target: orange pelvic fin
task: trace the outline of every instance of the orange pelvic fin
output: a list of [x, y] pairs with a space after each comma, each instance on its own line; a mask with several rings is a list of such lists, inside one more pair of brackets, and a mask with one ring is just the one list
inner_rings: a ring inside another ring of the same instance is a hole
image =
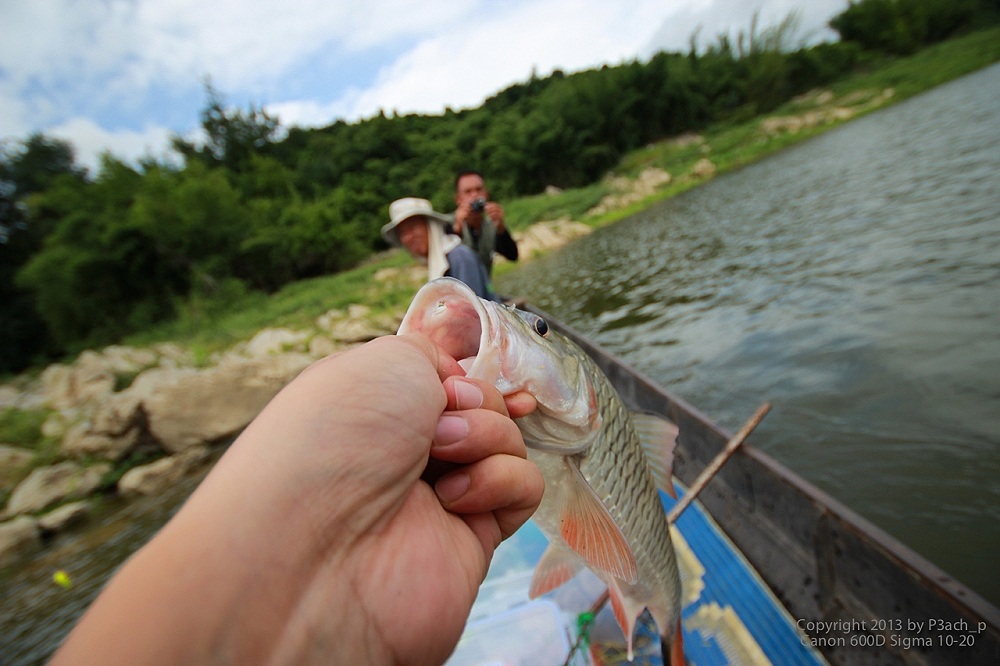
[[637, 567], [634, 555], [621, 530], [600, 499], [586, 481], [576, 464], [567, 459], [567, 466], [573, 470], [574, 480], [569, 486], [561, 519], [560, 533], [566, 544], [592, 567], [634, 585], [638, 578]]
[[535, 569], [529, 591], [529, 597], [533, 599], [539, 596], [557, 588], [571, 579], [579, 572], [581, 566], [571, 553], [562, 548], [549, 545]]

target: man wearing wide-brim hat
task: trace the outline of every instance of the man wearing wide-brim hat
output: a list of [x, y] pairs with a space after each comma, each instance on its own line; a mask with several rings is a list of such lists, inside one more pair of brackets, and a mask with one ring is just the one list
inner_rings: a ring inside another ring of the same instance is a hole
[[381, 233], [383, 238], [392, 245], [405, 247], [413, 256], [427, 264], [429, 281], [444, 276], [453, 277], [465, 283], [482, 298], [499, 302], [499, 298], [495, 295], [485, 270], [474, 251], [462, 243], [459, 237], [445, 232], [445, 225], [451, 221], [445, 216], [434, 211], [429, 201], [421, 198], [408, 197], [394, 201], [389, 207], [390, 222], [382, 227]]

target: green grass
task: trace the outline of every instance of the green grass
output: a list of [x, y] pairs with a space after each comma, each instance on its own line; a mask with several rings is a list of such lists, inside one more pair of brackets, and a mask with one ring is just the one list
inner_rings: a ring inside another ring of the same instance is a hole
[[374, 257], [357, 268], [336, 274], [297, 281], [270, 295], [248, 292], [236, 296], [223, 306], [217, 303], [213, 307], [200, 309], [185, 305], [180, 318], [126, 339], [125, 344], [141, 346], [170, 341], [190, 347], [197, 357], [206, 360], [214, 351], [220, 351], [249, 338], [262, 329], [271, 327], [306, 328], [311, 327], [317, 318], [332, 309], [344, 309], [353, 303], [364, 303], [376, 314], [393, 311], [406, 304], [411, 293], [395, 288], [393, 281], [379, 282], [374, 279], [377, 271], [386, 268], [398, 268], [410, 265], [412, 261], [402, 252], [392, 251]]
[[622, 159], [615, 173], [630, 177], [637, 177], [642, 170], [651, 167], [661, 168], [673, 174], [685, 172], [689, 170], [691, 166], [706, 155], [705, 143], [700, 135], [691, 134], [673, 139], [659, 142], [631, 152]]
[[859, 89], [893, 87], [896, 92], [896, 101], [901, 101], [941, 84], [977, 70], [1000, 60], [1000, 27], [995, 27], [931, 46], [909, 57], [894, 60], [872, 69], [867, 73], [854, 76], [829, 86], [839, 96]]
[[555, 194], [540, 194], [512, 200], [504, 205], [507, 218], [512, 221], [512, 230], [522, 229], [536, 222], [561, 218], [578, 219], [582, 218], [586, 212], [598, 204], [605, 195], [609, 193], [609, 189], [605, 183], [599, 182], [588, 186], [566, 190]]
[[24, 448], [33, 449], [42, 441], [41, 428], [50, 413], [49, 410], [38, 409], [26, 410], [9, 408], [0, 410], [0, 443]]
[[5, 505], [13, 488], [30, 473], [33, 468], [53, 462], [59, 457], [59, 443], [51, 438], [44, 437], [41, 432], [41, 427], [52, 411], [45, 409], [35, 409], [25, 410], [13, 408], [0, 409], [0, 443], [24, 449], [32, 453], [33, 457], [25, 464], [0, 468], [0, 507]]

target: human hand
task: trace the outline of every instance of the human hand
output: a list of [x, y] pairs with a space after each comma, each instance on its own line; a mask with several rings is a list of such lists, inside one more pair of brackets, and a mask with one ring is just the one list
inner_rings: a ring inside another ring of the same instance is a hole
[[455, 646], [496, 545], [526, 521], [541, 500], [542, 482], [539, 470], [526, 460], [521, 434], [507, 415], [522, 416], [535, 408], [534, 399], [523, 393], [505, 399], [484, 382], [467, 379], [458, 364], [423, 336], [390, 336], [314, 364], [284, 389], [243, 433], [175, 518], [122, 569], [85, 617], [59, 656], [84, 663], [89, 656], [120, 657], [119, 661], [178, 663], [220, 657], [232, 661], [355, 663], [441, 663]]
[[[539, 470], [525, 460], [525, 446], [502, 398], [490, 385], [467, 379], [456, 363], [422, 337], [385, 339], [367, 347], [367, 352], [329, 361], [340, 365], [336, 375], [343, 378], [349, 361], [358, 375], [345, 407], [365, 421], [351, 430], [365, 434], [368, 450], [355, 447], [354, 473], [342, 480], [355, 488], [326, 486], [330, 495], [319, 505], [340, 506], [339, 517], [328, 529], [358, 535], [358, 539], [332, 544], [339, 565], [321, 569], [329, 576], [312, 582], [314, 606], [302, 630], [302, 636], [324, 635], [334, 644], [353, 643], [352, 650], [365, 645], [365, 652], [347, 651], [342, 654], [395, 663], [441, 663], [455, 646], [496, 546], [527, 520], [541, 499], [542, 483]], [[534, 408], [534, 399], [523, 394], [510, 399], [510, 407], [519, 417]], [[344, 615], [330, 617], [330, 590], [344, 592]], [[286, 647], [295, 662], [316, 644], [294, 641]], [[343, 630], [352, 624], [356, 631], [356, 643]], [[459, 468], [441, 471], [441, 463]], [[333, 372], [318, 366], [316, 372]], [[428, 456], [439, 464], [428, 465]]]
[[491, 201], [486, 203], [485, 211], [498, 233], [505, 231], [505, 215], [502, 206], [496, 202]]
[[454, 234], [461, 235], [463, 229], [472, 213], [470, 200], [466, 200], [458, 204], [453, 216], [452, 230]]

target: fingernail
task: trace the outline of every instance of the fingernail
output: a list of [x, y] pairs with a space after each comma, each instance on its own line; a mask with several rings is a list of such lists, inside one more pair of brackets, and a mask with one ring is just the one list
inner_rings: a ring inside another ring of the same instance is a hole
[[462, 440], [468, 436], [469, 430], [469, 426], [466, 420], [460, 416], [448, 415], [442, 415], [439, 419], [436, 428], [433, 442], [434, 446], [446, 446]]
[[476, 409], [482, 406], [485, 399], [481, 390], [476, 384], [459, 379], [455, 379], [456, 409]]
[[452, 502], [456, 500], [466, 493], [470, 485], [470, 479], [468, 475], [463, 473], [455, 473], [440, 479], [435, 485], [435, 491], [440, 500], [446, 503]]

